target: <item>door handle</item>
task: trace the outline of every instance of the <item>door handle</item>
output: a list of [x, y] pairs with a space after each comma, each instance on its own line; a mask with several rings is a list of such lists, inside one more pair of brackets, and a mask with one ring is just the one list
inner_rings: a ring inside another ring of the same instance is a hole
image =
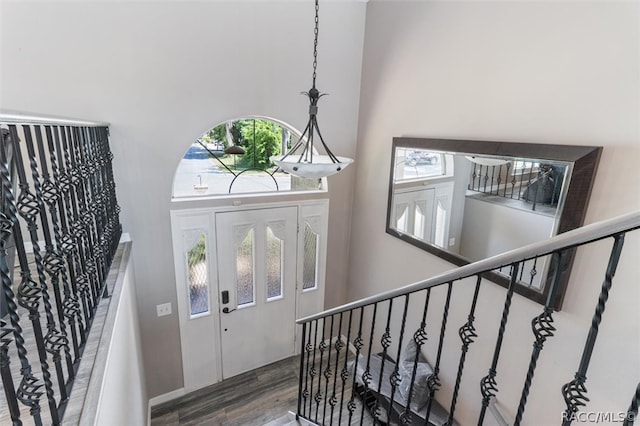
[[230, 310], [228, 307], [225, 307], [222, 309], [222, 313], [227, 314], [228, 314], [236, 310], [235, 308]]

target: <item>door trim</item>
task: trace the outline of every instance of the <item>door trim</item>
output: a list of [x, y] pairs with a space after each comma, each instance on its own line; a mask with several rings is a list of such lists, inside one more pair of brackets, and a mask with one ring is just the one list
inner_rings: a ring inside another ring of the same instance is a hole
[[[304, 201], [249, 204], [238, 206], [205, 207], [182, 209], [174, 209], [170, 210], [174, 262], [176, 295], [182, 355], [182, 364], [185, 392], [188, 393], [221, 381], [222, 375], [220, 321], [220, 313], [218, 280], [215, 217], [216, 213], [266, 209], [282, 207], [298, 207], [298, 244], [296, 280], [296, 297], [295, 316], [298, 318], [321, 311], [324, 307], [324, 290], [325, 286], [328, 218], [329, 199], [317, 199]], [[208, 243], [207, 252], [210, 313], [193, 318], [189, 317], [188, 293], [186, 278], [186, 271], [183, 255], [182, 233], [186, 229], [198, 228], [195, 224], [206, 223], [208, 227]], [[318, 217], [323, 238], [319, 240], [319, 258], [318, 289], [302, 292], [302, 265], [304, 241], [303, 222], [308, 217]], [[213, 355], [209, 357], [196, 353], [188, 343], [197, 337], [199, 343], [210, 349]], [[296, 355], [300, 353], [299, 342], [300, 329], [296, 326], [294, 346]], [[200, 370], [194, 372], [194, 365], [199, 366]], [[207, 335], [207, 330], [214, 330], [211, 334]]]

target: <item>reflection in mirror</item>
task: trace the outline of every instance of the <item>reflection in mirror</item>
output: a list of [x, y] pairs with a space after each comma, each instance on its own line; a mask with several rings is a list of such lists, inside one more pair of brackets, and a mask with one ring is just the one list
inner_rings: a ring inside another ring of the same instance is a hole
[[[457, 264], [464, 264], [479, 260], [546, 239], [556, 234], [581, 225], [600, 148], [471, 141], [455, 141], [409, 138], [394, 138], [387, 231], [388, 232]], [[538, 301], [544, 300], [546, 277], [551, 266], [550, 257], [530, 261], [520, 266], [519, 281], [520, 292]], [[579, 185], [573, 184], [574, 191], [583, 193], [569, 195], [575, 165], [586, 153], [592, 153], [590, 173], [580, 169]], [[567, 204], [572, 211], [566, 212]]]

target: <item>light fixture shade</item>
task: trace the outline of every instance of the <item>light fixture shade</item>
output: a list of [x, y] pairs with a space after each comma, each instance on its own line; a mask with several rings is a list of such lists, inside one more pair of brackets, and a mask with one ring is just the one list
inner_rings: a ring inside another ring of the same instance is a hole
[[336, 157], [339, 162], [335, 162], [327, 155], [313, 155], [313, 162], [299, 161], [294, 158], [287, 156], [282, 155], [270, 157], [270, 160], [274, 163], [281, 169], [290, 174], [304, 178], [323, 178], [338, 173], [354, 161], [353, 159], [345, 157]]

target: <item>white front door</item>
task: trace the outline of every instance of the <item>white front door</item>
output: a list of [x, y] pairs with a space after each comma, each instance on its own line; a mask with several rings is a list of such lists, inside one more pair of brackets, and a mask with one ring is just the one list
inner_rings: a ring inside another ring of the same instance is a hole
[[185, 393], [191, 392], [255, 367], [293, 355], [298, 348], [294, 342], [294, 333], [302, 330], [295, 327], [295, 319], [318, 312], [324, 308], [324, 289], [327, 242], [328, 200], [315, 200], [285, 205], [267, 205], [239, 208], [224, 207], [220, 208], [185, 209], [172, 211], [172, 228]]
[[222, 379], [227, 378], [293, 355], [295, 351], [294, 343], [295, 329], [298, 207], [275, 208], [215, 213], [217, 259], [222, 367]]

